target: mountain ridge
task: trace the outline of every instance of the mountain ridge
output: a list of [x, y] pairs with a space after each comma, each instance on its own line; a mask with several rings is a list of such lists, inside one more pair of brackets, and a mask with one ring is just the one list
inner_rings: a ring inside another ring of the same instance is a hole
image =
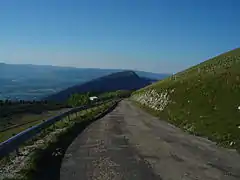
[[68, 99], [72, 94], [79, 93], [85, 93], [89, 92], [100, 93], [115, 91], [120, 90], [136, 90], [141, 88], [152, 83], [148, 80], [140, 77], [133, 71], [131, 71], [127, 70], [127, 71], [118, 72], [98, 78], [82, 84], [73, 86], [52, 95], [46, 97], [45, 100], [54, 101], [64, 101]]
[[[58, 92], [67, 88], [73, 86], [77, 84], [82, 84], [91, 80], [116, 72], [120, 72], [122, 70], [112, 69], [105, 69], [83, 68], [73, 68], [43, 65], [18, 65], [2, 63], [0, 66], [0, 99], [18, 99], [31, 100], [35, 99], [38, 100], [54, 92]], [[137, 73], [139, 76], [157, 80], [162, 79], [170, 75], [171, 74], [158, 74], [139, 71]]]

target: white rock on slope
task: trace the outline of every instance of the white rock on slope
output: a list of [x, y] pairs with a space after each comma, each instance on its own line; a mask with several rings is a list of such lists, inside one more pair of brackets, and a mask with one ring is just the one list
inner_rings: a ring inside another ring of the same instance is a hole
[[163, 111], [165, 107], [169, 104], [170, 100], [170, 98], [168, 93], [169, 92], [165, 90], [160, 93], [159, 94], [156, 90], [152, 89], [152, 90], [145, 91], [145, 92], [133, 95], [132, 99], [140, 103], [141, 104], [145, 105], [155, 110], [159, 111]]

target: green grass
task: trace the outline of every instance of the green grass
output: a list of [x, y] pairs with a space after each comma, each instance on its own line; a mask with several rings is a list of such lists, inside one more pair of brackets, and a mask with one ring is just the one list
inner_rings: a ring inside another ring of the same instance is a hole
[[[170, 96], [171, 103], [161, 112], [155, 112], [161, 119], [165, 119], [178, 126], [184, 129], [188, 129], [191, 133], [202, 136], [205, 136], [223, 146], [234, 148], [240, 150], [240, 127], [240, 110], [237, 109], [240, 104], [240, 48], [234, 50], [211, 59], [168, 78], [138, 91], [133, 94], [137, 94], [150, 89], [155, 89], [160, 93], [164, 90], [176, 90]], [[230, 147], [231, 142], [235, 142], [231, 145]]]
[[129, 90], [119, 90], [117, 91], [107, 92], [95, 95], [99, 97], [97, 98], [103, 99], [107, 99], [120, 98], [118, 97], [122, 98], [129, 97], [131, 95], [131, 91]]
[[[11, 125], [19, 125], [19, 126], [11, 128], [5, 131], [1, 132], [0, 133], [0, 142], [2, 142], [19, 133], [22, 131], [27, 129], [33, 126], [43, 122], [43, 120], [45, 120], [51, 117], [53, 117], [57, 115], [62, 112], [66, 111], [68, 109], [59, 109], [61, 110], [53, 111], [49, 111], [43, 112], [40, 114], [36, 114], [26, 113], [24, 114], [11, 116], [11, 117], [8, 121], [8, 123], [11, 123]], [[1, 130], [6, 128], [10, 126], [6, 124], [1, 126], [0, 127]], [[23, 124], [25, 125], [20, 125]]]
[[32, 102], [25, 102], [25, 104], [23, 104], [19, 102], [13, 102], [9, 101], [8, 103], [4, 103], [0, 99], [0, 130], [6, 129], [6, 128], [17, 125], [32, 121], [42, 120], [43, 119], [40, 117], [46, 118], [53, 116], [51, 115], [56, 115], [58, 112], [68, 108], [70, 107], [64, 104], [57, 104], [49, 102], [48, 103]]

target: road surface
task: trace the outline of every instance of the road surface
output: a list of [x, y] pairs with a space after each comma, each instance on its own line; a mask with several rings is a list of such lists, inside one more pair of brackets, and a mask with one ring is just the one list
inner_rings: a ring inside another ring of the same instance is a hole
[[69, 147], [63, 160], [60, 173], [60, 180], [142, 180], [235, 180], [240, 179], [240, 155], [232, 150], [228, 150], [218, 147], [213, 143], [206, 139], [190, 135], [173, 126], [150, 115], [136, 107], [127, 101], [122, 101], [115, 110], [110, 113], [103, 118], [90, 125], [83, 133], [79, 135]]

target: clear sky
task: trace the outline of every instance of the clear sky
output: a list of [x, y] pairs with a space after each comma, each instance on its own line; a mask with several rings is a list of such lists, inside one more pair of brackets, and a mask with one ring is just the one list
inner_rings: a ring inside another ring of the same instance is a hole
[[240, 0], [234, 0], [118, 0], [88, 0], [84, 1], [78, 0], [2, 0], [0, 3], [0, 62], [10, 63], [39, 64], [47, 64], [65, 66], [84, 67], [117, 68], [136, 69], [155, 72], [177, 72], [207, 59], [225, 51], [240, 47]]

